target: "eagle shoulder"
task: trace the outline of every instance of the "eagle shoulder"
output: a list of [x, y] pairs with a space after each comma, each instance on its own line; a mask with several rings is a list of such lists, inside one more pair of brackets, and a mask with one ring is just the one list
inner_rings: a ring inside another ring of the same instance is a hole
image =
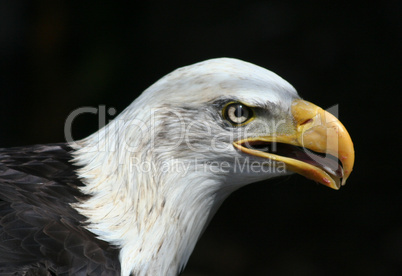
[[77, 188], [83, 185], [75, 171], [77, 167], [72, 164], [71, 148], [66, 144], [37, 145], [28, 147], [20, 147], [5, 149], [0, 149], [0, 274], [15, 275], [120, 275], [120, 265], [118, 259], [118, 248], [100, 240], [85, 228], [87, 218], [77, 212], [70, 204], [86, 198]]

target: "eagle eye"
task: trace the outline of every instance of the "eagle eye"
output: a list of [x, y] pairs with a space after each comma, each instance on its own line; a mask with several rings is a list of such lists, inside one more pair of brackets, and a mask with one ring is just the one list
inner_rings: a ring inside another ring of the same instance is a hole
[[247, 106], [243, 104], [239, 103], [231, 103], [226, 106], [225, 107], [223, 111], [224, 118], [229, 121], [232, 125], [238, 126], [242, 125], [249, 121], [253, 116], [253, 111]]

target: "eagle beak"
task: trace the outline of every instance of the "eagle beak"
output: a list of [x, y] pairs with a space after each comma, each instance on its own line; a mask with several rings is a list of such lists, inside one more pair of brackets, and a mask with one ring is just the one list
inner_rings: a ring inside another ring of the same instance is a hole
[[240, 140], [233, 143], [235, 147], [244, 153], [285, 163], [287, 169], [297, 173], [334, 189], [339, 189], [341, 185], [344, 185], [353, 168], [354, 162], [354, 149], [352, 141], [348, 132], [341, 122], [333, 115], [319, 107], [309, 102], [302, 100], [295, 100], [292, 104], [291, 110], [293, 117], [293, 124], [291, 133], [280, 134], [267, 136], [254, 137]]

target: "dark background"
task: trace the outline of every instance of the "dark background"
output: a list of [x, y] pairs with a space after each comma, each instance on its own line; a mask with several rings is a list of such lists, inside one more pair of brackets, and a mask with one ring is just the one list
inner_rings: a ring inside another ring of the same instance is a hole
[[[121, 111], [152, 83], [175, 68], [214, 57], [234, 57], [254, 63], [274, 71], [294, 85], [302, 97], [325, 108], [339, 103], [340, 118], [352, 136], [356, 151], [355, 168], [346, 186], [339, 191], [332, 190], [296, 175], [287, 178], [250, 185], [236, 192], [225, 202], [198, 244], [184, 273], [188, 276], [200, 275], [396, 275], [402, 271], [402, 190], [400, 170], [401, 87], [399, 82], [401, 62], [398, 55], [401, 50], [401, 1], [370, 2], [344, 1], [143, 1], [129, 5], [118, 2], [82, 1], [3, 1], [0, 6], [0, 147], [64, 141], [63, 127], [66, 117], [78, 107], [106, 105]], [[81, 139], [98, 129], [97, 116], [87, 115], [77, 119], [73, 128], [74, 139]]]

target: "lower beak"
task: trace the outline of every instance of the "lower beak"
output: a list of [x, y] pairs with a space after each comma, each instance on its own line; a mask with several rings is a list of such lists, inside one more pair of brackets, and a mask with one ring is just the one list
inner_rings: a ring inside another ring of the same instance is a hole
[[[335, 116], [315, 105], [309, 102], [302, 100], [296, 100], [292, 103], [293, 127], [292, 125], [293, 132], [289, 134], [255, 137], [234, 142], [235, 147], [245, 153], [285, 163], [288, 170], [293, 171], [315, 181], [335, 189], [339, 189], [341, 185], [344, 185], [353, 168], [354, 160], [354, 149], [352, 141], [346, 129], [343, 125]], [[270, 152], [252, 148], [257, 144], [260, 146], [264, 144], [271, 148]], [[276, 151], [272, 150], [274, 147]]]

